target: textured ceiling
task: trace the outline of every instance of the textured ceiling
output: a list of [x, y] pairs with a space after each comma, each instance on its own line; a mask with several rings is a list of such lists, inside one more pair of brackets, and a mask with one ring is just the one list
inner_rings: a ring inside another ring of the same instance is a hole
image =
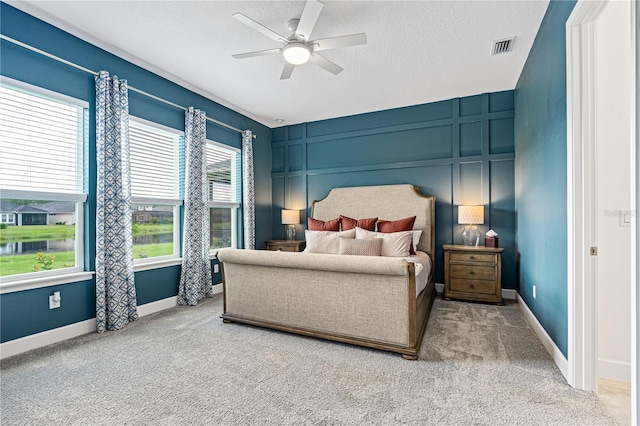
[[[344, 68], [342, 73], [334, 75], [312, 64], [297, 66], [289, 80], [279, 80], [284, 61], [279, 55], [236, 60], [231, 54], [281, 47], [278, 43], [232, 19], [234, 13], [241, 12], [277, 32], [288, 36], [287, 20], [299, 17], [304, 7], [303, 1], [6, 1], [14, 6], [250, 117], [270, 127], [312, 121], [425, 103], [486, 92], [509, 90], [514, 88], [547, 7], [549, 1], [326, 1], [312, 35], [312, 39], [366, 32], [368, 44], [323, 52], [326, 57]], [[513, 53], [490, 56], [493, 41], [516, 36]]]

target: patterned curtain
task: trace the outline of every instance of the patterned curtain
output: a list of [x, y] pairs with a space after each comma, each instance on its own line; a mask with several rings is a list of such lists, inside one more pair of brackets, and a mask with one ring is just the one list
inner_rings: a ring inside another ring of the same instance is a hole
[[119, 330], [129, 322], [138, 319], [133, 264], [132, 217], [129, 148], [129, 114], [127, 81], [109, 77], [108, 72], [102, 71], [95, 77], [96, 89], [96, 133], [97, 167], [96, 246], [96, 316], [98, 334], [110, 330]]
[[244, 249], [255, 250], [255, 211], [254, 188], [253, 148], [252, 147], [253, 138], [251, 130], [246, 130], [242, 132], [242, 144], [243, 188], [243, 207], [244, 229]]
[[185, 114], [185, 205], [182, 267], [178, 295], [178, 304], [195, 306], [201, 298], [213, 296], [211, 269], [211, 263], [209, 258], [210, 242], [209, 212], [208, 203], [207, 176], [206, 137], [206, 116], [205, 112], [190, 107]]

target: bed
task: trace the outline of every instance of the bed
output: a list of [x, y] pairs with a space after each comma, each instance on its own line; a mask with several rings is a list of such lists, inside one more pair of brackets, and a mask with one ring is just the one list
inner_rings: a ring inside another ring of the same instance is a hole
[[435, 294], [434, 275], [435, 237], [434, 239], [435, 197], [422, 195], [417, 187], [410, 185], [386, 185], [332, 189], [323, 200], [313, 202], [312, 217], [325, 222], [343, 215], [352, 218], [379, 218], [391, 221], [416, 216], [413, 229], [422, 233], [414, 241], [416, 255], [403, 257], [368, 256], [316, 253], [298, 253], [256, 250], [223, 249], [218, 253], [223, 275], [224, 309], [222, 317], [225, 322], [236, 322], [395, 352], [407, 359], [416, 360]]

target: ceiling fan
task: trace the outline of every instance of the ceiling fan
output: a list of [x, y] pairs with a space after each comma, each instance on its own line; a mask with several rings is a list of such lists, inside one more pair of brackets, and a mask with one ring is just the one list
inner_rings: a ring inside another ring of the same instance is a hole
[[276, 41], [283, 43], [283, 47], [258, 51], [232, 55], [235, 59], [240, 59], [273, 54], [282, 54], [286, 62], [283, 70], [280, 79], [289, 79], [295, 66], [310, 62], [336, 75], [344, 69], [318, 53], [325, 50], [357, 45], [366, 44], [366, 33], [361, 33], [322, 39], [310, 40], [310, 36], [315, 26], [324, 4], [316, 0], [307, 0], [300, 19], [295, 18], [288, 21], [288, 28], [294, 33], [289, 37], [284, 37], [241, 13], [233, 14], [234, 18], [251, 28]]

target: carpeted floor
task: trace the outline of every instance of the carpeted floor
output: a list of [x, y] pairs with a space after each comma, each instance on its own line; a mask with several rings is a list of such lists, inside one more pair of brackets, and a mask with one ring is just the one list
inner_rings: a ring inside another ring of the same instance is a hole
[[221, 294], [194, 307], [178, 307], [142, 318], [119, 332], [87, 335], [1, 361], [0, 425], [358, 425], [435, 424], [460, 425], [615, 424], [595, 395], [569, 387], [540, 342], [527, 325], [515, 301], [503, 307], [473, 303], [435, 301], [418, 361], [406, 361], [400, 355], [236, 324], [223, 324], [219, 317], [222, 312]]

